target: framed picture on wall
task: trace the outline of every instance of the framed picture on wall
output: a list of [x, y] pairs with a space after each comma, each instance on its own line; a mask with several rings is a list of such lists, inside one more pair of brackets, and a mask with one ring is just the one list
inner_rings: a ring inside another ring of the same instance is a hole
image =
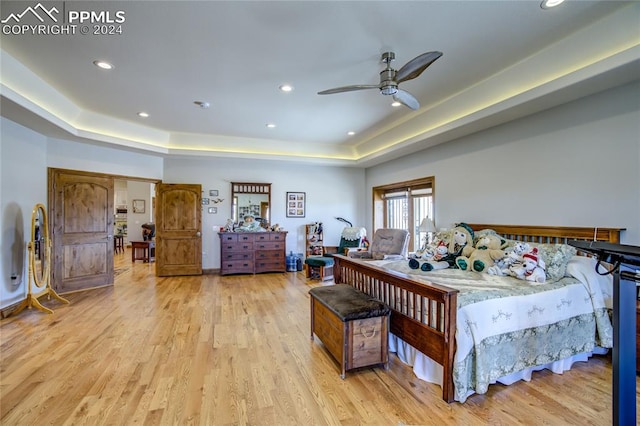
[[306, 209], [306, 196], [305, 192], [286, 192], [286, 217], [297, 217], [304, 218]]
[[143, 199], [135, 199], [134, 198], [132, 207], [133, 213], [145, 213], [145, 200]]

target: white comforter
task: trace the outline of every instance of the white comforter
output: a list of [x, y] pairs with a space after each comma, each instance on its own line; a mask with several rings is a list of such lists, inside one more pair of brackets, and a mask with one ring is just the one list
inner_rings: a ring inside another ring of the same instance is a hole
[[[531, 370], [547, 367], [559, 373], [570, 368], [573, 361], [583, 360], [598, 347], [608, 348], [612, 346], [612, 328], [606, 308], [611, 306], [612, 280], [609, 275], [603, 276], [595, 273], [595, 260], [576, 256], [567, 265], [567, 277], [557, 282], [534, 287], [510, 277], [500, 277], [451, 269], [412, 274], [412, 278], [440, 284], [459, 289], [456, 338], [457, 348], [454, 359], [455, 399], [463, 403], [471, 393], [485, 393], [489, 385], [498, 381], [508, 384], [520, 378], [529, 379]], [[413, 366], [418, 377], [442, 384], [442, 368], [392, 335], [390, 347], [405, 362]], [[415, 271], [406, 267], [406, 262], [382, 262], [378, 266], [409, 274]]]

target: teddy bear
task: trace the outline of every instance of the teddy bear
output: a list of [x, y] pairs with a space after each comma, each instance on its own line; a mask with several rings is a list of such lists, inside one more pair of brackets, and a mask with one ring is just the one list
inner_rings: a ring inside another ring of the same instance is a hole
[[476, 242], [474, 250], [467, 256], [460, 256], [456, 258], [456, 264], [459, 269], [464, 270], [471, 270], [477, 272], [485, 272], [494, 265], [495, 260], [505, 257], [505, 249], [507, 245], [507, 241], [495, 234], [488, 234], [479, 238]]
[[487, 273], [491, 275], [504, 276], [509, 275], [509, 267], [517, 262], [521, 262], [522, 256], [523, 255], [531, 250], [529, 243], [519, 241], [512, 247], [510, 247], [505, 250], [505, 255], [503, 258], [495, 260], [495, 264], [487, 269]]
[[528, 281], [535, 285], [543, 284], [546, 280], [545, 264], [543, 260], [539, 257], [537, 248], [533, 248], [530, 252], [525, 253], [522, 257], [522, 261], [511, 265], [509, 269], [510, 275], [522, 280]]
[[473, 251], [473, 241], [474, 231], [466, 223], [459, 223], [452, 229], [448, 238], [446, 238], [449, 242], [446, 253], [438, 260], [434, 258], [430, 259], [422, 259], [424, 263], [420, 263], [419, 259], [409, 259], [409, 267], [413, 269], [420, 269], [425, 272], [453, 267], [456, 268], [455, 259], [459, 256], [466, 256]]

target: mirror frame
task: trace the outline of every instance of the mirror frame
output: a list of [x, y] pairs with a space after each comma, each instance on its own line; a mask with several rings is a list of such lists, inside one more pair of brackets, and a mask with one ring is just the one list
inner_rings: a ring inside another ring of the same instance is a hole
[[268, 205], [269, 210], [268, 217], [264, 218], [263, 227], [267, 227], [270, 226], [271, 218], [271, 183], [234, 182], [231, 182], [231, 217], [234, 218], [235, 216], [238, 223], [241, 221], [240, 216], [235, 214], [238, 208], [236, 204], [236, 194], [248, 194], [267, 195]]
[[[33, 281], [35, 285], [41, 288], [48, 285], [50, 272], [51, 258], [51, 242], [49, 236], [47, 212], [44, 204], [36, 204], [32, 212], [31, 229], [31, 240], [28, 244], [31, 246], [30, 255], [30, 265]], [[40, 268], [36, 267], [36, 242], [39, 243], [38, 251], [41, 259], [40, 260], [41, 264]], [[39, 235], [39, 239], [36, 239], [36, 220], [38, 220]], [[41, 274], [38, 270], [40, 269]]]

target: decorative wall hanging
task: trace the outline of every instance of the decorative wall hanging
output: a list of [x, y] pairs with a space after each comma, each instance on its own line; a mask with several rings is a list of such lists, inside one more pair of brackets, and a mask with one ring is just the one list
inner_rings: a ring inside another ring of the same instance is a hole
[[286, 217], [297, 217], [304, 218], [306, 209], [306, 196], [305, 192], [288, 192], [286, 197], [287, 201]]
[[145, 213], [145, 200], [143, 199], [134, 199], [132, 209], [133, 209], [133, 213]]

